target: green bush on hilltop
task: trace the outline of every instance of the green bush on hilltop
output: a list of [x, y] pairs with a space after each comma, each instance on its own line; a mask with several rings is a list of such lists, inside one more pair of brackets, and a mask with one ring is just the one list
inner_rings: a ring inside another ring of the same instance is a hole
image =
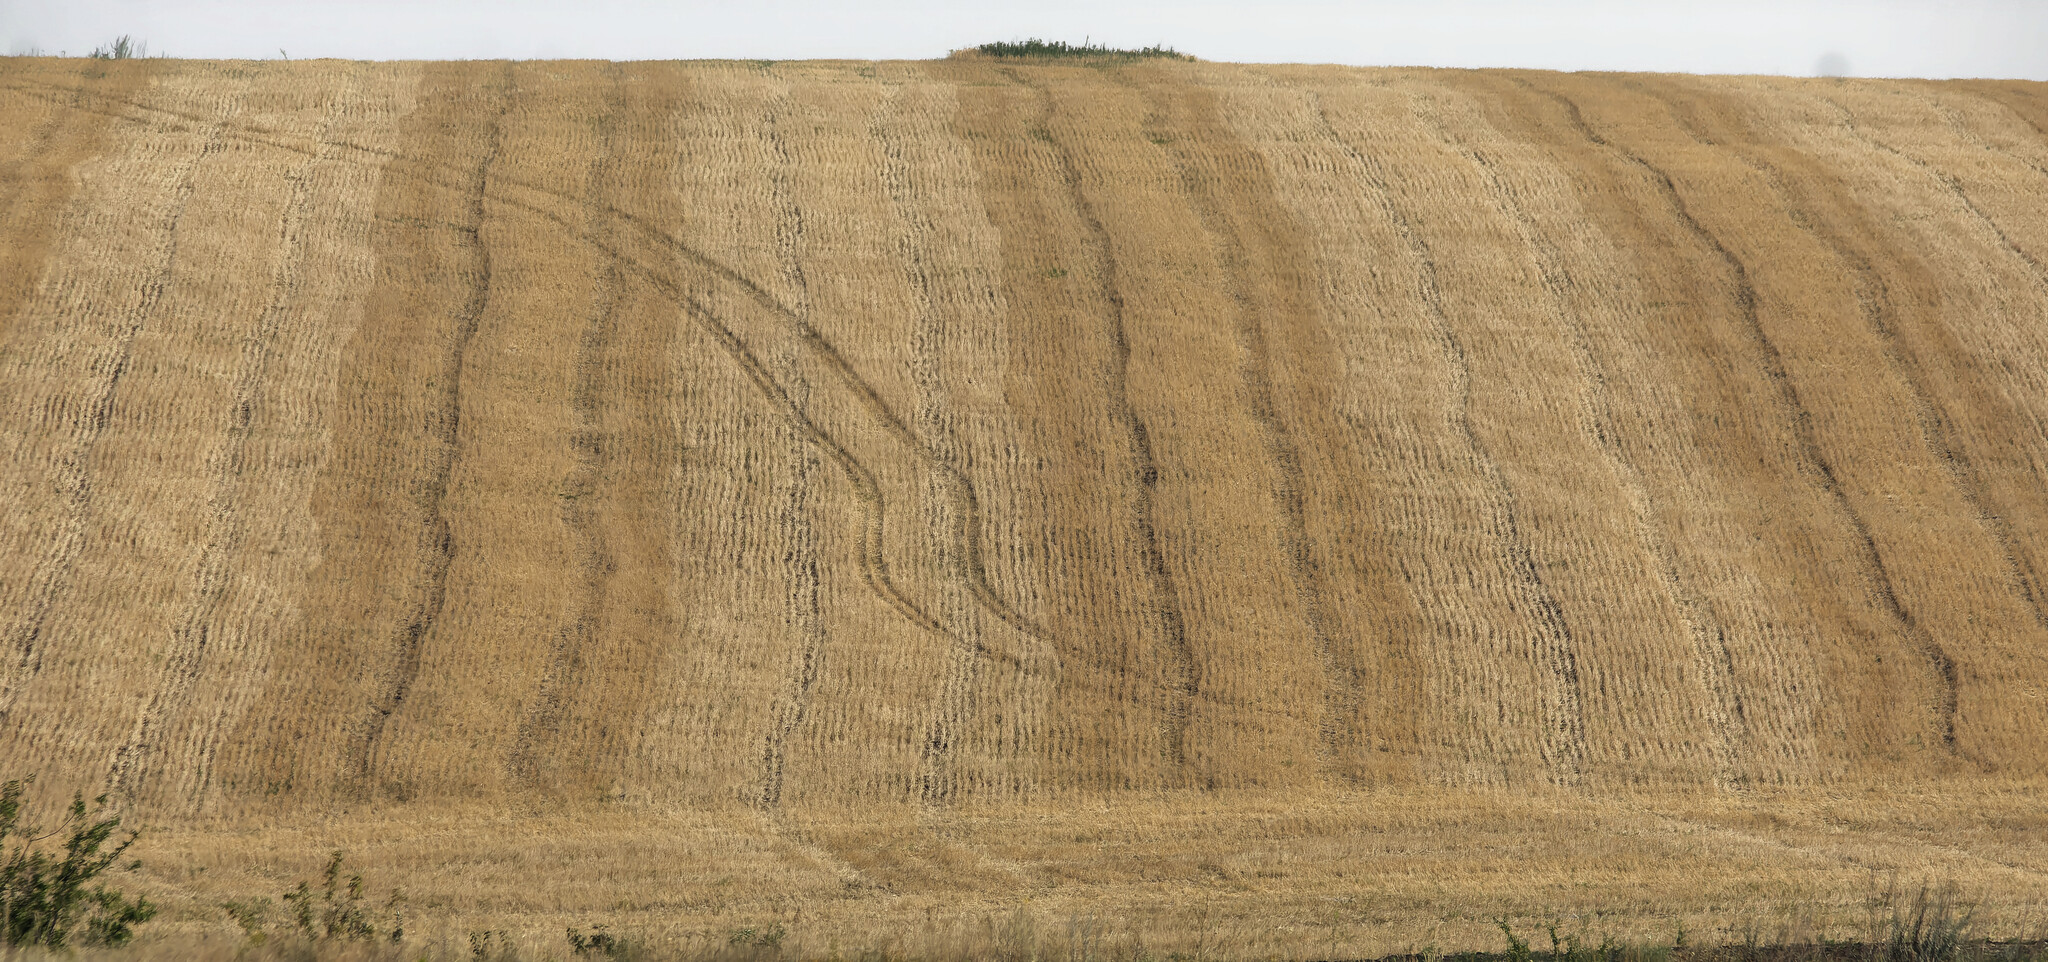
[[1157, 45], [1141, 48], [1114, 48], [1085, 42], [1081, 45], [1032, 38], [1028, 40], [984, 43], [973, 49], [984, 55], [1000, 58], [1093, 58], [1126, 59], [1157, 58], [1192, 61], [1194, 57], [1164, 46]]

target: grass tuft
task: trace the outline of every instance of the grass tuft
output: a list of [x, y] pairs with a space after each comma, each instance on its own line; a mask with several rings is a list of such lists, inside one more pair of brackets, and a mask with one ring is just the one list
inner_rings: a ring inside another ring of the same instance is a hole
[[1901, 892], [1894, 882], [1880, 898], [1884, 929], [1878, 955], [1881, 962], [1953, 962], [1970, 941], [1976, 906], [1961, 899], [1954, 883], [1931, 886], [1923, 883], [1909, 894]]
[[105, 60], [116, 60], [139, 59], [147, 56], [147, 42], [136, 41], [131, 36], [124, 34], [109, 44], [95, 48], [89, 55], [92, 59]]

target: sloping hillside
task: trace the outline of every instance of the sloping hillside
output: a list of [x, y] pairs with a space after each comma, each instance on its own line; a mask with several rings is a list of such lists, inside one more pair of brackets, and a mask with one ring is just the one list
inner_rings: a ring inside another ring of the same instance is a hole
[[[1734, 799], [1777, 788], [2038, 784], [2048, 758], [2048, 98], [2042, 85], [1383, 70], [1169, 63], [112, 63], [0, 60], [0, 759], [54, 791], [110, 791], [149, 818], [224, 824], [370, 804], [522, 811], [782, 812], [825, 807], [1126, 806], [1156, 790], [1277, 791], [1311, 805], [1359, 791], [1480, 799], [1532, 788], [1591, 799], [1623, 790]], [[2002, 863], [2039, 882], [2048, 851]]]

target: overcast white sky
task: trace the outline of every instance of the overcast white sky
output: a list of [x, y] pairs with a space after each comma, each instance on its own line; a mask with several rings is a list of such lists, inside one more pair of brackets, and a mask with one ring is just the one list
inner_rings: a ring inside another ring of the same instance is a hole
[[147, 42], [152, 53], [209, 58], [337, 57], [373, 59], [544, 58], [655, 59], [694, 58], [928, 58], [988, 40], [1035, 37], [1134, 46], [1162, 43], [1210, 60], [1398, 65], [1485, 66], [1811, 75], [1822, 71], [1864, 76], [2048, 78], [2048, 0], [1709, 0], [1443, 0], [1436, 2], [1301, 0], [1053, 0], [982, 2], [971, 0], [728, 0], [721, 2], [455, 0], [0, 0], [0, 49], [80, 54], [125, 32]]

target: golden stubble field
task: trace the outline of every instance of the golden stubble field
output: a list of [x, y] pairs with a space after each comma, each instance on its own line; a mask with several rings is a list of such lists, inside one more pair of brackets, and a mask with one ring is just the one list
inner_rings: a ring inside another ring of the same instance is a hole
[[1632, 938], [1777, 925], [1846, 932], [1882, 877], [1951, 878], [1983, 889], [1997, 935], [2048, 922], [2048, 89], [2039, 84], [1478, 72], [1170, 63], [89, 62], [0, 60], [0, 775], [39, 773], [44, 798], [106, 791], [153, 834], [140, 887], [169, 903], [173, 929], [227, 932], [218, 899], [274, 893], [344, 847], [375, 887], [404, 884], [431, 925], [553, 933], [572, 921], [677, 937], [779, 921], [811, 948], [1030, 921], [1051, 930], [1097, 917], [1158, 940], [1231, 937], [1247, 951], [1304, 954], [1495, 946], [1489, 917], [1568, 915]]

